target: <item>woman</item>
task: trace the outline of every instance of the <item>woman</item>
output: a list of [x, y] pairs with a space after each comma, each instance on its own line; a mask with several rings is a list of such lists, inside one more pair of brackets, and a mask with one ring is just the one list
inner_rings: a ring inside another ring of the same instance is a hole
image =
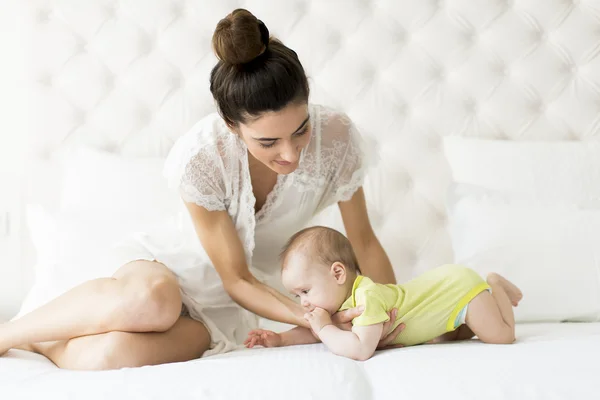
[[[189, 226], [135, 237], [119, 247], [124, 262], [112, 277], [86, 282], [20, 319], [0, 326], [0, 353], [14, 347], [42, 353], [63, 369], [110, 369], [183, 361], [234, 349], [258, 323], [257, 315], [280, 322], [308, 327], [302, 307], [272, 287], [279, 285], [278, 252], [286, 240], [312, 217], [327, 206], [338, 203], [349, 238], [355, 248], [364, 273], [379, 282], [395, 282], [389, 260], [370, 227], [362, 188], [366, 161], [356, 128], [344, 115], [324, 107], [308, 105], [309, 90], [307, 78], [295, 52], [270, 36], [267, 27], [246, 10], [236, 10], [218, 23], [213, 38], [213, 46], [219, 61], [211, 73], [211, 91], [220, 112], [204, 118], [176, 143], [165, 163], [165, 175], [179, 191], [191, 218]], [[360, 309], [335, 315], [335, 323], [342, 326], [361, 313]], [[402, 330], [388, 331], [395, 318], [393, 314], [380, 343], [383, 347]]]

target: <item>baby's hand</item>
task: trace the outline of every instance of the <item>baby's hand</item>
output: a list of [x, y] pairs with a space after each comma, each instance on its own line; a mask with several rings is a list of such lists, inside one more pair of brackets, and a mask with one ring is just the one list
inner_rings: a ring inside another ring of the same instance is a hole
[[281, 336], [280, 334], [267, 330], [258, 329], [252, 331], [248, 334], [248, 338], [245, 340], [244, 345], [248, 348], [252, 348], [257, 345], [264, 347], [280, 347], [282, 343]]
[[311, 325], [312, 330], [318, 335], [320, 331], [324, 326], [332, 324], [331, 315], [326, 310], [317, 307], [311, 312], [305, 314], [304, 317]]

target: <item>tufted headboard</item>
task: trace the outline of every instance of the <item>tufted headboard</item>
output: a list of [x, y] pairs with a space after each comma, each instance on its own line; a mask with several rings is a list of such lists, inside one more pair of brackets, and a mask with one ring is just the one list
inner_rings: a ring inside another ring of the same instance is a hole
[[[312, 102], [325, 104], [345, 110], [368, 137], [377, 143], [382, 160], [365, 185], [371, 218], [377, 234], [390, 256], [400, 281], [430, 267], [451, 260], [452, 252], [445, 224], [444, 192], [452, 177], [442, 152], [441, 139], [444, 135], [461, 135], [512, 140], [587, 140], [600, 134], [600, 0], [225, 0], [33, 0], [22, 2], [29, 32], [25, 45], [31, 56], [31, 114], [35, 116], [28, 136], [33, 161], [42, 161], [62, 147], [85, 143], [128, 156], [165, 155], [179, 135], [214, 108], [208, 87], [208, 74], [215, 62], [209, 42], [217, 21], [238, 6], [247, 8], [265, 22], [272, 33], [297, 52], [310, 77]], [[26, 232], [22, 228], [20, 249], [23, 275], [29, 280], [32, 263]], [[52, 197], [51, 170], [47, 169], [30, 186]], [[32, 196], [30, 189], [21, 187], [26, 196]]]

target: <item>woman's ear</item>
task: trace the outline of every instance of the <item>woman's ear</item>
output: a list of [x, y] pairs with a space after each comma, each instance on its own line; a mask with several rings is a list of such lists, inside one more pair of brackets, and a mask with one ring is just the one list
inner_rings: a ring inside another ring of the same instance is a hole
[[330, 270], [332, 275], [339, 285], [344, 284], [347, 278], [347, 273], [345, 265], [339, 262], [334, 262], [331, 266]]

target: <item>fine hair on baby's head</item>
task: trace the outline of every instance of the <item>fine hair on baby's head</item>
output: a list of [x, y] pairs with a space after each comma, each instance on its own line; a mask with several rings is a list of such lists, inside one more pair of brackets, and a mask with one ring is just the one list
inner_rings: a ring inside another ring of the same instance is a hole
[[341, 263], [352, 273], [357, 274], [361, 274], [358, 262], [350, 241], [341, 233], [334, 229], [322, 226], [314, 226], [302, 230], [296, 233], [290, 238], [281, 251], [280, 258], [282, 264], [282, 268], [286, 269], [286, 261], [292, 253], [300, 252], [310, 260], [324, 266], [328, 267], [337, 262]]
[[349, 240], [341, 233], [333, 229], [320, 226], [315, 226], [298, 232], [289, 239], [280, 255], [282, 264], [282, 282], [285, 288], [299, 299], [302, 306], [308, 311], [312, 311], [317, 307], [325, 310], [332, 314], [336, 312], [351, 293], [353, 283], [360, 272], [358, 262]]

